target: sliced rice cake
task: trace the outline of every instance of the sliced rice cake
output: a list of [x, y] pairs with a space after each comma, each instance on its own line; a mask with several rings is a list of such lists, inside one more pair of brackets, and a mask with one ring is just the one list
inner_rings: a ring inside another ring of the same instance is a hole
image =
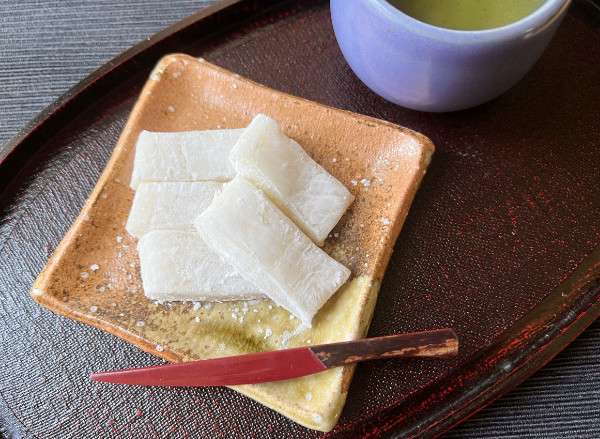
[[176, 300], [211, 301], [246, 300], [264, 297], [252, 283], [241, 277], [233, 266], [226, 262], [215, 252], [210, 249], [196, 231], [156, 230], [146, 234], [138, 241], [138, 249], [144, 293], [149, 299], [170, 301]]
[[230, 159], [236, 172], [267, 193], [273, 202], [282, 210], [318, 245], [322, 244], [354, 199], [346, 187], [310, 157], [297, 142], [287, 137], [282, 131], [278, 123], [271, 118], [259, 113], [252, 121], [241, 135], [230, 155]]
[[276, 303], [289, 311], [309, 326], [313, 317], [324, 304], [346, 281], [350, 275], [350, 271], [314, 244], [265, 194], [239, 175], [224, 187], [222, 191], [198, 218], [195, 224], [207, 245], [219, 254], [259, 291], [264, 292]]
[[143, 182], [137, 188], [127, 222], [126, 229], [134, 237], [139, 238], [153, 230], [180, 230], [195, 231], [193, 224], [194, 219], [208, 207], [214, 197], [221, 189], [223, 184], [218, 182]]
[[239, 129], [223, 130], [194, 131], [176, 132], [158, 132], [142, 131], [136, 141], [134, 164], [130, 187], [135, 190], [142, 181], [204, 181], [208, 180], [227, 181], [234, 177], [235, 171], [228, 158], [230, 152], [243, 130]]

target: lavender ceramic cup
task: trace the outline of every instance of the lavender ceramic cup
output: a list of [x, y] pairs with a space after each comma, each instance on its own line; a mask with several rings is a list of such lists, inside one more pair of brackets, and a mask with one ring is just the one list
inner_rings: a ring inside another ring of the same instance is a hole
[[372, 90], [386, 99], [402, 106], [422, 111], [441, 112], [460, 110], [481, 104], [502, 94], [522, 78], [538, 59], [554, 34], [570, 4], [570, 0], [548, 0], [531, 14], [518, 21], [502, 27], [478, 31], [459, 31], [433, 26], [417, 20], [403, 13], [384, 0], [331, 0], [331, 15], [336, 38], [347, 61], [358, 77]]

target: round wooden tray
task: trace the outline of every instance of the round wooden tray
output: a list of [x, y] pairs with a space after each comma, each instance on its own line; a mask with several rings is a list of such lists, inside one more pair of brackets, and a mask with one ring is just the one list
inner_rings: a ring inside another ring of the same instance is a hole
[[[383, 284], [370, 332], [373, 336], [418, 330], [452, 324], [461, 337], [462, 348], [458, 360], [447, 363], [428, 361], [394, 361], [359, 365], [340, 424], [329, 436], [412, 434], [436, 435], [453, 426], [539, 369], [600, 315], [600, 192], [600, 161], [598, 103], [600, 96], [600, 34], [574, 10], [567, 16], [554, 41], [531, 73], [516, 87], [497, 100], [473, 110], [450, 114], [425, 114], [399, 108], [371, 93], [352, 73], [340, 53], [332, 31], [327, 2], [244, 1], [223, 3], [184, 20], [104, 66], [45, 111], [9, 146], [10, 154], [0, 163], [0, 186], [5, 188], [0, 199], [0, 290], [9, 293], [4, 305], [10, 328], [6, 367], [18, 397], [5, 399], [4, 429], [47, 437], [63, 433], [108, 435], [123, 427], [119, 421], [143, 405], [146, 420], [126, 428], [136, 437], [185, 433], [242, 437], [316, 437], [320, 436], [227, 389], [157, 389], [96, 387], [87, 380], [89, 371], [109, 368], [125, 355], [129, 364], [151, 364], [157, 361], [116, 338], [38, 310], [21, 285], [31, 283], [81, 208], [111, 152], [121, 128], [152, 66], [165, 53], [186, 51], [271, 87], [329, 105], [387, 120], [425, 133], [437, 144], [436, 153], [398, 241]], [[35, 350], [24, 352], [23, 336]]]

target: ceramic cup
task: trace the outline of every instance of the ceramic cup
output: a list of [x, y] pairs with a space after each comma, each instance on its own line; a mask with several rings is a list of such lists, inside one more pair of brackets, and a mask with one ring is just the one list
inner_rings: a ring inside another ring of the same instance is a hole
[[571, 0], [548, 0], [539, 8], [529, 15], [509, 25], [480, 31], [462, 31], [443, 28], [427, 24], [407, 15], [384, 0], [331, 0], [331, 16], [336, 37], [343, 54], [353, 71], [372, 90], [384, 98], [402, 106], [421, 111], [438, 112], [461, 110], [481, 104], [502, 94], [522, 78], [538, 59], [554, 34], [569, 6]]

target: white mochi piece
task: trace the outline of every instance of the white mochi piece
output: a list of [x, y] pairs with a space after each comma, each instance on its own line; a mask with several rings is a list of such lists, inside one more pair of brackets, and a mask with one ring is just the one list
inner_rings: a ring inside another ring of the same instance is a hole
[[168, 230], [156, 230], [145, 234], [138, 243], [142, 282], [145, 295], [151, 299], [160, 300], [224, 301], [229, 300], [248, 300], [264, 297], [253, 284], [242, 278], [232, 266], [226, 262], [216, 253], [209, 249], [197, 232]]
[[255, 185], [266, 192], [273, 202], [282, 210], [312, 239], [320, 246], [355, 198], [346, 187], [311, 158], [298, 143], [285, 135], [276, 121], [259, 113], [243, 132], [231, 152], [230, 159], [237, 173], [250, 181]]
[[131, 235], [138, 238], [153, 230], [182, 230], [195, 231], [193, 224], [194, 219], [208, 207], [215, 195], [221, 190], [223, 183], [215, 182], [142, 182], [137, 188], [127, 222], [126, 229]]
[[263, 192], [238, 175], [234, 180], [224, 186], [220, 194], [216, 196], [210, 206], [198, 217], [195, 224], [207, 245], [218, 253], [248, 281], [278, 304], [285, 308], [309, 326], [313, 317], [324, 304], [349, 278], [350, 271], [314, 244]]
[[242, 129], [220, 130], [177, 132], [158, 132], [142, 131], [139, 136], [136, 145], [133, 171], [130, 186], [135, 190], [142, 181], [204, 181], [208, 180], [227, 181], [233, 178], [235, 174], [235, 170], [228, 159], [230, 151], [240, 136]]

